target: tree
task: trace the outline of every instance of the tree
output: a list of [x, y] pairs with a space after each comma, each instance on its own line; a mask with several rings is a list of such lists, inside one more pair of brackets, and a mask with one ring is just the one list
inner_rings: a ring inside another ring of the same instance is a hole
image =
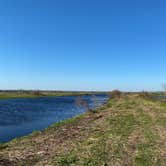
[[108, 94], [110, 98], [120, 98], [122, 96], [122, 92], [119, 90], [114, 90], [112, 91]]
[[162, 85], [164, 86], [163, 87], [164, 91], [166, 91], [166, 83]]

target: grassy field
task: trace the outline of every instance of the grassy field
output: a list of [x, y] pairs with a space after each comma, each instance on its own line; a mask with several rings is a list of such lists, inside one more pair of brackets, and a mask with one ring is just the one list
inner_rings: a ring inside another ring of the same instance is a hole
[[34, 166], [71, 166], [146, 166], [165, 166], [166, 164], [166, 104], [158, 101], [153, 101], [134, 94], [125, 96], [118, 99], [112, 99], [102, 108], [96, 111], [96, 113], [89, 112], [77, 117], [56, 124], [41, 132], [37, 132], [25, 137], [17, 139], [5, 144], [0, 144], [0, 165], [6, 165], [13, 166], [11, 165]]

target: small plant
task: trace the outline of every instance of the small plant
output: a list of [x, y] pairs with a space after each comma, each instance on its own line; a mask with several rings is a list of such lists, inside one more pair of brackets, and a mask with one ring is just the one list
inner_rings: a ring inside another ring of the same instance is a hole
[[68, 155], [61, 156], [56, 160], [58, 161], [54, 161], [58, 164], [56, 165], [63, 166], [68, 166], [72, 164], [76, 163], [77, 159], [76, 155], [70, 154]]
[[84, 108], [88, 110], [89, 110], [89, 106], [88, 102], [84, 99], [80, 97], [77, 97], [75, 101], [76, 106]]
[[9, 146], [6, 144], [0, 143], [0, 150], [7, 148]]
[[88, 101], [80, 97], [77, 97], [76, 101], [75, 102], [76, 106], [83, 108], [90, 112], [94, 113], [97, 111], [95, 109], [91, 109], [89, 105]]
[[76, 106], [81, 107], [85, 107], [83, 108], [89, 109], [89, 105], [87, 101], [84, 99], [80, 97], [77, 97], [75, 102]]

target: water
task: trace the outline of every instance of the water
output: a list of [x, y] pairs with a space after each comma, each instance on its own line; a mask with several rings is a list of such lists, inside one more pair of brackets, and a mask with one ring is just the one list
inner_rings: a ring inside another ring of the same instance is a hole
[[[35, 98], [31, 99], [29, 98], [1, 100], [0, 101], [0, 142], [5, 142], [13, 139], [17, 137], [24, 136], [33, 132], [34, 131], [38, 130], [42, 130], [46, 128], [52, 124], [75, 116], [85, 112], [87, 111], [87, 108], [76, 105], [76, 101], [78, 98], [78, 96], [66, 96], [62, 97], [49, 97]], [[95, 97], [91, 95], [87, 95], [79, 97], [86, 101], [91, 108], [94, 108], [101, 105], [105, 103], [107, 99], [107, 95], [96, 95]]]
[[155, 97], [160, 100], [165, 99], [166, 99], [166, 96], [164, 95], [159, 96]]

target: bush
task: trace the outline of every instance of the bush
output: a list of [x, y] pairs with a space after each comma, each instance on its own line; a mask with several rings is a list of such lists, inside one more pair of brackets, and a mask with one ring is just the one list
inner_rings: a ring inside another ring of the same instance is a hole
[[[89, 104], [87, 100], [80, 97], [77, 97], [75, 101], [75, 105], [79, 107], [83, 108], [89, 112], [96, 113], [97, 111], [97, 109], [94, 109], [90, 108]], [[94, 102], [95, 102], [95, 101], [94, 100]]]
[[114, 90], [110, 92], [109, 95], [110, 98], [120, 98], [122, 96], [122, 92], [118, 90]]
[[39, 96], [41, 95], [41, 92], [38, 90], [37, 90], [33, 92], [34, 95]]
[[146, 99], [154, 99], [152, 94], [148, 92], [144, 91], [143, 91], [139, 93], [139, 97]]

